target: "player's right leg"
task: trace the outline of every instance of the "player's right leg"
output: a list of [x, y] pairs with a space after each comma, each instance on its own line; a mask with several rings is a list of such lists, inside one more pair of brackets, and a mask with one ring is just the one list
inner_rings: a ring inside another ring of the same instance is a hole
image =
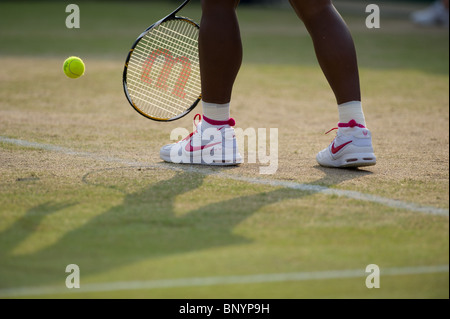
[[238, 20], [235, 12], [240, 0], [202, 0], [202, 16], [200, 25], [199, 46], [201, 76], [202, 82], [202, 99], [208, 103], [223, 104], [229, 103], [231, 99], [232, 89], [242, 62], [242, 45]]
[[242, 159], [239, 153], [233, 127], [235, 123], [230, 117], [230, 103], [233, 86], [242, 62], [242, 46], [236, 10], [240, 0], [202, 0], [202, 15], [199, 39], [199, 48], [202, 91], [203, 118], [197, 125], [197, 129], [187, 138], [177, 143], [164, 146], [160, 152], [161, 159], [168, 162], [218, 165], [234, 165], [242, 163]]

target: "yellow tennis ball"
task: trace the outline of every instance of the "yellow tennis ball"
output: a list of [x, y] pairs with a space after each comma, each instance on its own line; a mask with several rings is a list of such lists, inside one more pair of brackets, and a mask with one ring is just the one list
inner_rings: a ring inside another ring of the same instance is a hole
[[78, 57], [73, 56], [68, 58], [64, 61], [63, 70], [67, 77], [74, 79], [81, 77], [84, 74], [85, 70], [85, 66], [83, 61]]

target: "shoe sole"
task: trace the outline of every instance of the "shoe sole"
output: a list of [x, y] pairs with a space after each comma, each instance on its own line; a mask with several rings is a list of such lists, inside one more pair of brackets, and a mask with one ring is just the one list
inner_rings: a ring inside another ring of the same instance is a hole
[[170, 158], [160, 154], [160, 158], [166, 162], [168, 163], [181, 164], [194, 165], [215, 166], [236, 166], [241, 165], [243, 161], [239, 158], [235, 160], [212, 160], [212, 162], [211, 163], [207, 163], [203, 162], [197, 160], [197, 161], [193, 160], [191, 163], [190, 160], [186, 162], [182, 161], [183, 162], [177, 163], [173, 162]]
[[334, 160], [330, 163], [322, 163], [318, 160], [319, 164], [324, 167], [341, 168], [352, 168], [372, 166], [376, 165], [376, 156], [372, 153], [352, 153], [354, 154], [349, 154], [341, 157], [341, 158]]

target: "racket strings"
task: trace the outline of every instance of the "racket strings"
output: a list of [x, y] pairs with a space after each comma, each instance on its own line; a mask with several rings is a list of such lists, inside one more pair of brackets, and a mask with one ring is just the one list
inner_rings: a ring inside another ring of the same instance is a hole
[[[146, 49], [144, 49], [140, 46], [136, 48], [133, 54], [139, 56], [139, 62], [145, 61], [148, 57], [148, 48], [153, 45], [153, 46], [164, 47], [168, 47], [167, 43], [163, 43], [163, 42], [157, 39], [152, 39], [153, 43], [149, 43], [149, 39], [143, 39]], [[141, 69], [141, 65], [135, 63], [134, 68], [129, 69], [129, 72], [132, 72], [134, 77], [141, 77], [141, 81], [143, 75], [145, 75], [145, 69], [143, 72]], [[170, 103], [166, 106], [169, 110], [174, 107], [170, 102], [170, 100], [166, 99], [159, 91], [155, 90], [151, 90], [146, 93], [154, 94], [152, 98], [157, 98], [159, 95], [164, 101]], [[166, 63], [168, 57], [164, 56], [164, 60], [160, 59], [162, 63], [158, 66], [153, 66], [155, 69], [155, 74], [162, 74], [164, 66]], [[173, 77], [166, 82], [172, 82], [172, 87], [174, 85], [173, 81], [176, 79], [176, 75], [180, 74], [180, 77], [183, 77], [183, 70], [179, 71], [180, 70], [171, 70]], [[172, 48], [173, 56], [181, 56], [187, 52], [183, 51], [179, 48]], [[179, 107], [178, 103], [173, 110], [173, 115], [179, 114], [180, 111], [185, 109]], [[199, 69], [193, 71], [194, 75], [193, 76], [199, 79], [200, 77]], [[193, 93], [195, 98], [197, 98], [199, 90], [194, 86], [195, 91]], [[160, 30], [154, 31], [162, 38], [163, 34]], [[151, 80], [148, 76], [144, 76], [146, 81]], [[163, 28], [169, 32], [175, 31], [165, 28]], [[197, 47], [192, 47], [192, 50], [197, 50]], [[136, 93], [143, 93], [141, 89], [140, 91], [136, 91]], [[184, 45], [180, 41], [179, 46]], [[185, 82], [187, 82], [188, 78], [184, 78]], [[186, 85], [185, 89], [190, 89]], [[144, 93], [143, 98], [147, 98]], [[129, 62], [133, 64], [134, 60]]]
[[127, 76], [127, 88], [135, 106], [143, 113], [151, 117], [161, 119], [169, 119], [184, 113], [198, 100], [201, 91], [199, 62], [198, 57], [198, 28], [190, 22], [183, 19], [176, 19], [164, 23], [152, 29], [139, 41], [132, 54], [128, 65]]

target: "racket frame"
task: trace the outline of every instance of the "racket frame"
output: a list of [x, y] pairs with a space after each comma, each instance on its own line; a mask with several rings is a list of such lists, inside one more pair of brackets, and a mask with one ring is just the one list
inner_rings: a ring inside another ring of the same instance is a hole
[[199, 29], [200, 27], [196, 22], [188, 18], [184, 17], [179, 17], [175, 15], [188, 4], [191, 0], [185, 0], [180, 6], [169, 15], [148, 27], [145, 31], [141, 33], [139, 37], [134, 42], [127, 56], [123, 73], [123, 86], [126, 97], [131, 106], [140, 114], [145, 117], [152, 120], [162, 122], [168, 122], [177, 120], [185, 116], [193, 110], [198, 104], [201, 100], [202, 96], [200, 94], [196, 101], [188, 108], [182, 113], [174, 117], [170, 118], [158, 118], [147, 114], [140, 109], [133, 101], [128, 91], [127, 76], [129, 62], [134, 50], [144, 36], [148, 34], [151, 30], [163, 23], [172, 20], [182, 20], [191, 24]]

